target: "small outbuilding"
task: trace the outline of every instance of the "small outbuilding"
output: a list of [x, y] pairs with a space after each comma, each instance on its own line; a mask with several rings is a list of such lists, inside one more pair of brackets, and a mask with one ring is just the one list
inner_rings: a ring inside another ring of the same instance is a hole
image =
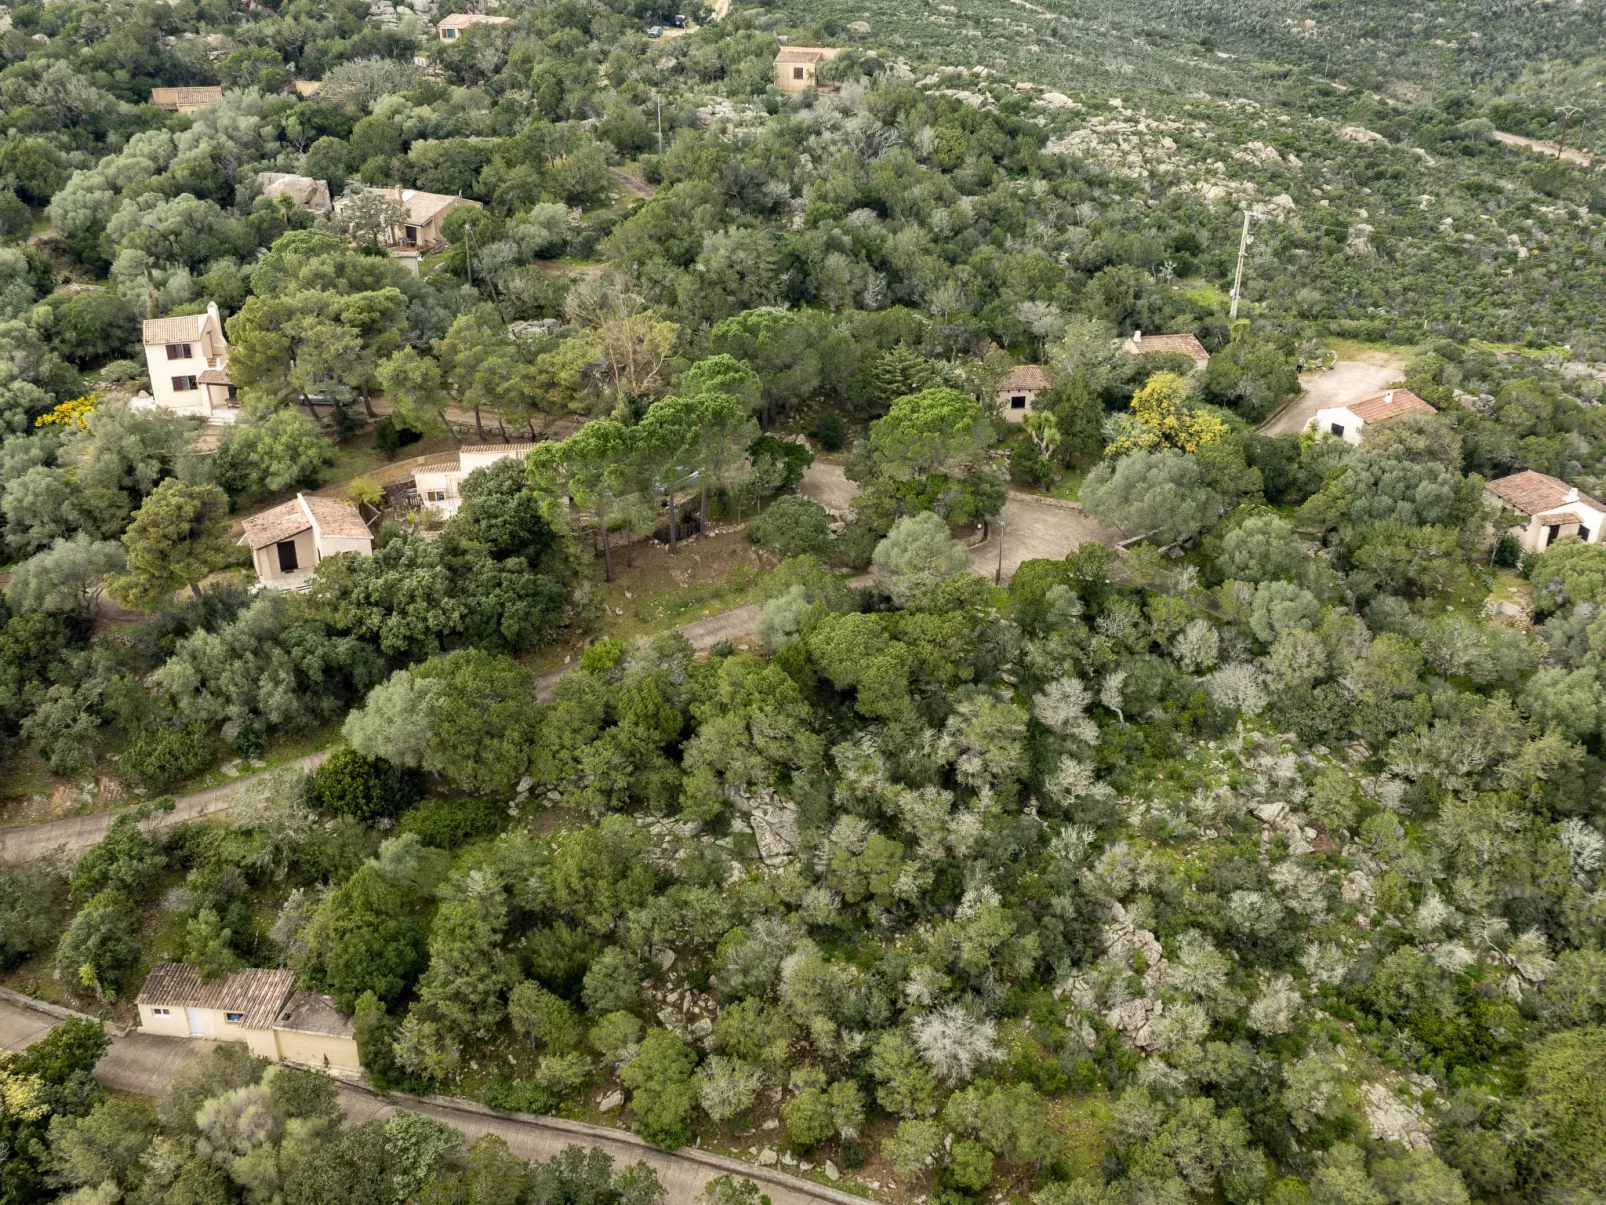
[[294, 972], [280, 969], [245, 969], [205, 982], [196, 968], [182, 963], [160, 963], [152, 969], [136, 999], [142, 1031], [168, 1037], [244, 1042], [254, 1055], [272, 1060], [357, 1075], [361, 1069], [352, 1018], [340, 1011], [331, 997], [295, 989]]
[[1541, 552], [1564, 535], [1575, 535], [1585, 543], [1599, 543], [1606, 524], [1606, 506], [1557, 478], [1530, 470], [1489, 481], [1485, 486], [1486, 498], [1503, 509], [1514, 510], [1525, 519], [1508, 530], [1529, 553]]
[[773, 62], [774, 86], [783, 93], [799, 93], [811, 88], [832, 87], [819, 77], [820, 68], [841, 53], [838, 48], [820, 47], [782, 46]]
[[496, 26], [514, 23], [514, 18], [474, 13], [455, 13], [443, 18], [438, 25], [438, 36], [441, 41], [449, 42], [457, 40], [468, 29], [475, 26]]
[[260, 589], [305, 590], [317, 565], [327, 557], [343, 553], [370, 556], [373, 550], [373, 534], [355, 505], [340, 500], [301, 493], [292, 501], [243, 519], [244, 533], [237, 542], [251, 548]]
[[1051, 381], [1041, 365], [1023, 365], [1015, 367], [999, 386], [996, 395], [1001, 414], [1009, 422], [1020, 423], [1033, 408], [1039, 395], [1051, 388]]
[[182, 87], [160, 87], [151, 89], [150, 103], [157, 108], [190, 116], [198, 111], [220, 103], [223, 90], [221, 86], [186, 86]]
[[1438, 413], [1434, 407], [1408, 389], [1396, 388], [1335, 407], [1319, 409], [1309, 426], [1319, 433], [1328, 433], [1356, 446], [1362, 441], [1365, 429], [1411, 412]]
[[1196, 369], [1201, 371], [1209, 364], [1210, 356], [1193, 333], [1149, 335], [1145, 336], [1142, 331], [1136, 331], [1123, 345], [1123, 350], [1134, 356], [1151, 354], [1168, 353], [1184, 355], [1193, 361]]

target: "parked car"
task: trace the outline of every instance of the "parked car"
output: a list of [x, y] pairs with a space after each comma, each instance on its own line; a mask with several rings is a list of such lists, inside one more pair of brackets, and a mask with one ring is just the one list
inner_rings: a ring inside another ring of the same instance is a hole
[[683, 14], [675, 14], [672, 19], [672, 24], [677, 28], [687, 28], [688, 18]]
[[661, 26], [655, 25], [649, 28], [647, 37], [655, 39], [661, 37], [663, 30]]

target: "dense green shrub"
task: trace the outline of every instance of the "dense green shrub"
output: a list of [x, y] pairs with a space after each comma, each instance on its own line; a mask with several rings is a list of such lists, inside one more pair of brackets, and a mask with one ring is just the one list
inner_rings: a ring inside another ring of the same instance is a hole
[[823, 556], [830, 550], [830, 516], [818, 503], [806, 498], [790, 496], [778, 499], [763, 513], [748, 522], [746, 531], [749, 541], [770, 548], [784, 558], [806, 555]]
[[203, 726], [193, 724], [183, 728], [157, 727], [144, 729], [135, 736], [122, 756], [120, 764], [124, 772], [138, 784], [153, 790], [165, 789], [194, 776], [214, 764], [217, 759], [216, 747]]
[[415, 770], [395, 765], [383, 758], [365, 756], [349, 748], [342, 748], [333, 752], [316, 770], [313, 777], [314, 790], [322, 807], [338, 815], [350, 816], [367, 823], [395, 815], [421, 796], [423, 784], [421, 774]]
[[477, 798], [444, 798], [433, 797], [422, 800], [404, 812], [398, 823], [398, 833], [415, 833], [424, 844], [441, 849], [452, 850], [479, 838], [491, 836], [502, 830], [508, 819], [505, 807], [488, 800]]
[[834, 411], [826, 411], [818, 416], [809, 431], [810, 436], [823, 449], [828, 452], [838, 451], [845, 445], [847, 438], [847, 427], [842, 417]]

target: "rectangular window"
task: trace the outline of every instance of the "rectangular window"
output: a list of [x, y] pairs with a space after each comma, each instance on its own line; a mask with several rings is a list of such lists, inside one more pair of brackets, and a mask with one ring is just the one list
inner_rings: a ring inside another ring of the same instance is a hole
[[419, 226], [409, 225], [404, 227], [404, 233], [405, 241], [410, 244], [416, 244], [419, 239]]
[[1334, 423], [1330, 425], [1331, 434], [1337, 437], [1342, 437], [1344, 434], [1344, 428], [1342, 424], [1338, 423]]
[[458, 31], [454, 28], [445, 30], [445, 36], [447, 40], [456, 39]]
[[164, 1017], [170, 1015], [170, 1010], [167, 1008], [161, 1008], [159, 1007], [152, 1010], [154, 1016], [160, 1016]]
[[186, 343], [167, 344], [167, 357], [170, 361], [190, 359], [192, 355], [191, 345]]
[[1544, 547], [1548, 547], [1552, 543], [1560, 536], [1560, 525], [1546, 525], [1545, 532]]
[[1016, 410], [1025, 410], [1027, 403], [1026, 396], [1018, 395], [1011, 397], [1010, 401], [1011, 409]]
[[426, 492], [426, 500], [432, 502], [438, 502], [447, 500], [445, 491], [430, 490]]
[[198, 387], [198, 378], [192, 374], [187, 376], [176, 376], [172, 378], [172, 387], [175, 392], [195, 391]]
[[1589, 528], [1580, 525], [1578, 532], [1578, 536], [1582, 542], [1587, 543], [1590, 541], [1591, 532]]
[[243, 1013], [237, 1012], [228, 1012], [226, 1015], [226, 1022], [237, 1024], [242, 1024], [245, 1018]]
[[804, 80], [804, 68], [800, 67], [793, 67], [793, 80]]

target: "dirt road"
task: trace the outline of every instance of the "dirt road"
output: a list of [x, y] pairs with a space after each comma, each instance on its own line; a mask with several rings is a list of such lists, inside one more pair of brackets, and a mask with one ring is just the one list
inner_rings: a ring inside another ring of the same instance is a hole
[[1366, 352], [1363, 359], [1339, 361], [1330, 371], [1304, 374], [1301, 378], [1305, 390], [1301, 395], [1261, 425], [1259, 432], [1268, 435], [1300, 433], [1318, 410], [1379, 393], [1388, 385], [1403, 378], [1404, 360], [1399, 356], [1384, 352]]
[[[1061, 560], [1086, 542], [1097, 542], [1113, 546], [1120, 537], [1119, 533], [1106, 529], [1071, 503], [1011, 491], [1002, 513], [1002, 581], [1008, 581], [1023, 562], [1033, 559]], [[994, 521], [987, 540], [972, 549], [972, 571], [990, 579], [999, 573], [1000, 562], [999, 549], [1000, 525]]]
[[1555, 157], [1560, 153], [1560, 157], [1566, 161], [1582, 166], [1590, 166], [1592, 160], [1589, 154], [1570, 148], [1561, 151], [1556, 143], [1534, 139], [1500, 131], [1494, 131], [1492, 137], [1502, 144], [1530, 149], [1539, 153]]
[[[348, 1125], [384, 1118], [401, 1109], [433, 1117], [461, 1131], [468, 1144], [487, 1132], [501, 1136], [516, 1155], [529, 1160], [548, 1160], [570, 1145], [596, 1146], [613, 1156], [617, 1165], [643, 1159], [657, 1174], [672, 1205], [689, 1205], [700, 1197], [707, 1182], [723, 1174], [733, 1174], [755, 1180], [774, 1205], [867, 1205], [860, 1197], [772, 1169], [689, 1148], [676, 1152], [663, 1152], [627, 1131], [556, 1118], [498, 1114], [475, 1103], [448, 1097], [379, 1097], [361, 1087], [342, 1082], [338, 1097]], [[109, 1090], [159, 1097], [185, 1062], [212, 1049], [216, 1043], [155, 1036], [134, 1031], [113, 1038], [94, 1075]], [[40, 1013], [0, 1001], [0, 1049], [20, 1051], [44, 1036], [55, 1020]]]
[[[1001, 517], [1003, 521], [1003, 546], [1002, 576], [1006, 581], [1026, 559], [1061, 559], [1087, 541], [1115, 544], [1120, 534], [1106, 529], [1072, 503], [1011, 490]], [[845, 477], [840, 466], [817, 461], [807, 468], [798, 493], [815, 501], [834, 514], [844, 514], [850, 507], [859, 487]], [[973, 570], [980, 575], [991, 578], [999, 571], [998, 524], [994, 524], [987, 540], [973, 549]]]
[[[30, 862], [58, 853], [73, 853], [98, 843], [115, 818], [131, 808], [125, 808], [77, 817], [0, 829], [0, 862]], [[264, 775], [287, 770], [309, 770], [320, 764], [328, 755], [327, 751], [319, 751], [258, 775], [251, 775], [177, 799], [172, 812], [154, 815], [145, 825], [148, 829], [165, 829], [185, 821], [226, 811], [231, 797], [243, 784], [258, 780]]]

